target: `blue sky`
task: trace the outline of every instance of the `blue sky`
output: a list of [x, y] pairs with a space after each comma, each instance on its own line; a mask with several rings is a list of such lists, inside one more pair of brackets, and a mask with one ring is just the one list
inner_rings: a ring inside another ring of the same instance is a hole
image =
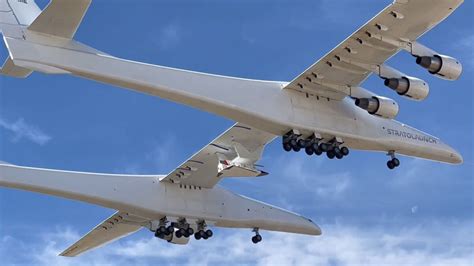
[[[389, 265], [474, 265], [473, 97], [474, 51], [474, 34], [472, 18], [474, 3], [467, 2], [444, 22], [421, 38], [421, 42], [440, 52], [459, 58], [464, 65], [464, 73], [458, 82], [448, 82], [432, 77], [416, 65], [410, 54], [401, 53], [390, 60], [389, 65], [430, 82], [431, 94], [424, 102], [417, 102], [396, 98], [402, 109], [397, 119], [439, 137], [463, 153], [465, 164], [456, 166], [403, 157], [401, 168], [390, 172], [385, 167], [386, 158], [383, 154], [353, 151], [349, 157], [341, 161], [283, 152], [278, 141], [268, 146], [261, 162], [271, 175], [254, 180], [226, 180], [221, 184], [230, 190], [301, 213], [317, 222], [324, 229], [321, 238], [263, 232], [264, 241], [257, 246], [250, 243], [251, 232], [244, 230], [216, 230], [216, 237], [206, 242], [192, 242], [187, 247], [169, 245], [154, 238], [145, 230], [102, 249], [87, 254], [77, 259], [59, 258], [55, 256], [114, 211], [93, 205], [15, 190], [0, 189], [0, 257], [5, 264], [41, 265], [190, 264], [266, 264], [351, 265], [358, 264]], [[207, 1], [95, 0], [76, 37], [80, 41], [113, 55], [138, 61], [218, 74], [261, 79], [290, 80], [344, 39], [388, 4], [390, 0], [292, 1]], [[35, 73], [24, 81], [0, 76], [0, 160], [27, 166], [98, 172], [157, 174], [167, 173], [234, 123], [227, 119], [157, 98], [69, 76], [51, 76]], [[395, 98], [376, 77], [372, 77], [363, 86], [376, 92]], [[0, 50], [1, 61], [8, 55], [3, 45]], [[48, 1], [36, 1], [42, 8]]]

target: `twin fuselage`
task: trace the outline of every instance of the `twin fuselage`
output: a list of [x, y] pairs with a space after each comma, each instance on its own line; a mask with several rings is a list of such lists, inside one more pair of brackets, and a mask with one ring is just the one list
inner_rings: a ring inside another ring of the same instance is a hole
[[220, 227], [235, 228], [258, 228], [264, 230], [287, 232], [312, 235], [321, 235], [321, 229], [310, 220], [294, 213], [235, 194], [219, 187], [209, 189], [193, 186], [187, 186], [158, 181], [161, 176], [149, 176], [119, 175], [75, 172], [22, 167], [10, 165], [0, 164], [0, 186], [19, 189], [67, 198], [115, 209], [154, 221], [158, 221], [164, 217], [169, 217], [185, 218], [191, 220], [205, 220], [207, 224]]
[[315, 133], [329, 140], [335, 137], [341, 138], [346, 146], [356, 149], [396, 153], [449, 163], [462, 163], [461, 155], [437, 138], [393, 120], [372, 115], [355, 105], [353, 99], [347, 97], [340, 101], [316, 96], [284, 88], [287, 82], [251, 80], [201, 73], [130, 61], [110, 56], [74, 41], [37, 34], [20, 27], [16, 27], [9, 30], [5, 36], [12, 57], [16, 65], [26, 68], [47, 73], [70, 74], [129, 89], [156, 96], [193, 107], [253, 126], [262, 130], [281, 136], [292, 130], [297, 130], [307, 137]]

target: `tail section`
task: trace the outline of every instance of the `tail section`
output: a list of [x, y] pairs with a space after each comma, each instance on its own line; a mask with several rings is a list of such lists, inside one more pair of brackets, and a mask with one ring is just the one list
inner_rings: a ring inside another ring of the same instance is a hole
[[[39, 33], [51, 35], [57, 37], [69, 39], [73, 38], [87, 11], [90, 5], [92, 0], [52, 0], [46, 8], [33, 22], [28, 28], [28, 30], [34, 31]], [[25, 1], [23, 0], [9, 0], [12, 1]]]
[[22, 60], [22, 56], [35, 50], [32, 45], [24, 45], [28, 43], [33, 44], [40, 39], [42, 44], [50, 44], [56, 47], [66, 45], [73, 38], [83, 19], [90, 5], [92, 0], [51, 0], [48, 6], [42, 12], [33, 0], [0, 0], [0, 29], [9, 52], [9, 56], [0, 70], [0, 74], [20, 78], [24, 78], [30, 75], [34, 71], [38, 71], [51, 74], [63, 74], [68, 72], [66, 71], [42, 64], [26, 60]]

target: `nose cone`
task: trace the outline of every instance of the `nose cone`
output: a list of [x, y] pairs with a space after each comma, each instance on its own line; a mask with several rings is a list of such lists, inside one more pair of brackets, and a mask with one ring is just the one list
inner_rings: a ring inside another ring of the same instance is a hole
[[455, 151], [453, 151], [450, 155], [450, 156], [452, 159], [452, 163], [457, 164], [462, 164], [463, 162], [463, 158], [461, 154]]
[[322, 234], [322, 232], [321, 228], [310, 219], [303, 217], [303, 219], [305, 219], [306, 224], [305, 228], [306, 234], [314, 235], [318, 235], [318, 236]]

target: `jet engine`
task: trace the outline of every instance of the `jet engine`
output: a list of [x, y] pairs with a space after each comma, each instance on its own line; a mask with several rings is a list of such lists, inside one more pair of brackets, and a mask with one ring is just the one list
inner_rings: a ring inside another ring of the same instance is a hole
[[380, 116], [388, 119], [392, 119], [396, 117], [399, 111], [399, 107], [397, 103], [393, 100], [389, 98], [378, 96], [374, 96], [371, 98], [360, 98], [356, 99], [355, 104], [359, 107], [365, 110], [370, 114]]
[[399, 78], [393, 78], [385, 79], [384, 85], [396, 91], [400, 95], [416, 100], [423, 100], [428, 96], [429, 92], [429, 87], [427, 83], [423, 80], [412, 77], [403, 77]]
[[450, 80], [457, 80], [460, 76], [463, 69], [461, 63], [456, 59], [448, 56], [442, 55], [436, 55], [432, 56], [421, 56], [416, 58], [416, 63], [426, 69], [432, 74], [437, 76], [443, 79]]

